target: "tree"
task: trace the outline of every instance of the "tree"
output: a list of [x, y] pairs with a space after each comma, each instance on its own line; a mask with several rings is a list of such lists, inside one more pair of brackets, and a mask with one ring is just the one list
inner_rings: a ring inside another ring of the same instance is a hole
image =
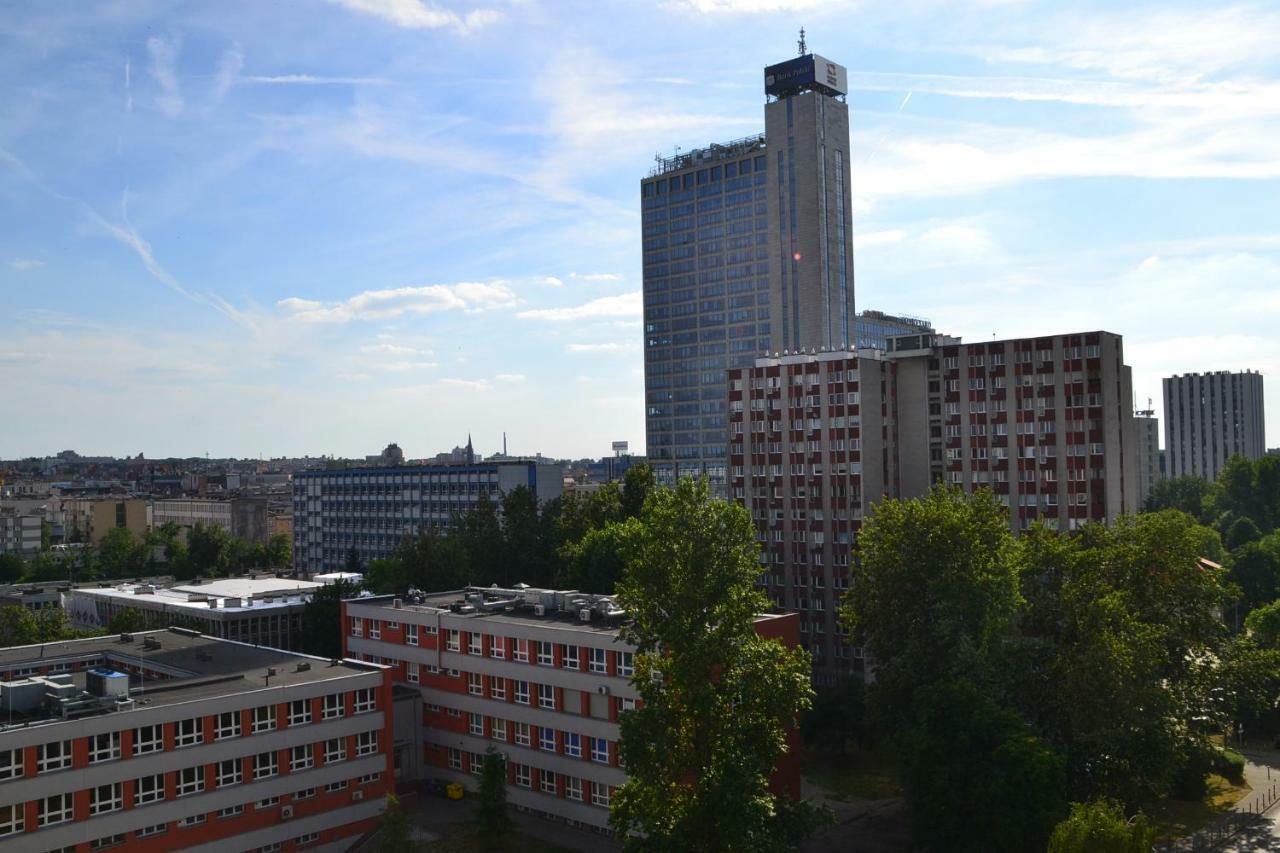
[[354, 546], [348, 549], [346, 556], [344, 568], [347, 573], [363, 574], [364, 570], [364, 564], [359, 552]]
[[275, 568], [285, 568], [292, 564], [292, 542], [286, 534], [276, 534], [269, 538], [266, 548], [266, 565]]
[[555, 583], [562, 588], [583, 590], [591, 593], [612, 594], [617, 583], [623, 575], [624, 563], [622, 552], [624, 527], [615, 523], [601, 529], [589, 531], [580, 541], [566, 545], [562, 552]]
[[527, 486], [519, 486], [506, 493], [502, 499], [502, 556], [501, 561], [504, 578], [500, 583], [505, 587], [515, 582], [524, 582], [534, 586], [545, 586], [551, 582], [550, 555], [540, 519], [536, 493]]
[[340, 579], [315, 591], [303, 609], [301, 617], [301, 634], [297, 649], [304, 653], [330, 659], [342, 658], [342, 643], [343, 629], [340, 603], [342, 599], [355, 597], [360, 592], [360, 585]]
[[40, 642], [39, 629], [32, 612], [26, 608], [19, 605], [0, 606], [0, 647], [31, 645]]
[[656, 483], [652, 468], [646, 463], [638, 463], [630, 466], [624, 474], [621, 496], [621, 509], [625, 517], [632, 518], [640, 516], [646, 499], [656, 488]]
[[1241, 588], [1241, 603], [1246, 611], [1268, 603], [1280, 597], [1280, 533], [1274, 533], [1258, 541], [1246, 543], [1233, 552], [1230, 562], [1230, 578]]
[[184, 566], [175, 568], [175, 575], [187, 579], [195, 577], [222, 574], [229, 565], [230, 536], [225, 529], [217, 525], [206, 526], [198, 522], [189, 531], [187, 539], [187, 559]]
[[1249, 614], [1245, 621], [1247, 631], [1257, 644], [1262, 647], [1280, 649], [1280, 600], [1276, 600], [1267, 605], [1256, 608]]
[[509, 568], [504, 561], [505, 551], [502, 530], [495, 503], [485, 494], [481, 493], [476, 503], [466, 514], [456, 519], [451, 527], [448, 538], [456, 538], [467, 557], [470, 578], [480, 585], [498, 584], [505, 587], [520, 580], [509, 576]]
[[[769, 790], [768, 776], [788, 747], [788, 735], [811, 700], [809, 656], [804, 650], [761, 637], [753, 629], [754, 617], [768, 608], [768, 600], [753, 585], [760, 569], [754, 527], [746, 508], [710, 498], [707, 483], [685, 479], [673, 490], [658, 490], [647, 498], [641, 517], [624, 522], [625, 571], [617, 595], [632, 621], [623, 630], [623, 637], [638, 648], [633, 682], [643, 703], [622, 717], [621, 753], [629, 775], [614, 797], [610, 824], [630, 849], [673, 851], [761, 851], [786, 849], [794, 840], [795, 812]], [[804, 807], [798, 823], [813, 825], [818, 815]]]
[[27, 568], [26, 562], [16, 554], [5, 553], [0, 555], [0, 583], [15, 583], [21, 579], [26, 572]]
[[1154, 485], [1146, 501], [1146, 511], [1153, 512], [1171, 508], [1181, 510], [1197, 520], [1203, 520], [1206, 512], [1206, 504], [1215, 489], [1214, 485], [1196, 476], [1188, 475], [1164, 479]]
[[104, 578], [120, 578], [141, 574], [145, 566], [145, 550], [142, 545], [128, 528], [116, 527], [108, 531], [101, 539], [98, 546], [98, 570]]
[[1101, 799], [1085, 803], [1072, 803], [1070, 816], [1056, 826], [1050, 839], [1047, 853], [1150, 853], [1155, 839], [1155, 831], [1141, 812], [1126, 820], [1122, 805], [1114, 800]]
[[140, 611], [131, 607], [127, 607], [113, 615], [107, 626], [107, 633], [114, 634], [133, 633], [145, 630], [146, 626], [146, 619]]
[[505, 758], [490, 745], [485, 754], [477, 797], [475, 816], [478, 836], [484, 849], [495, 849], [515, 830], [515, 822], [508, 810], [506, 792], [507, 774]]
[[386, 808], [381, 819], [378, 846], [378, 853], [413, 853], [415, 846], [412, 837], [412, 816], [403, 806], [394, 794], [388, 794], [386, 800]]

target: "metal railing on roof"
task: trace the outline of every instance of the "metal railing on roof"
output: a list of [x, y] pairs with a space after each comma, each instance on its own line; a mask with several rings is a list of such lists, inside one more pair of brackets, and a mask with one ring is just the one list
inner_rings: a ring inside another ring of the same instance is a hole
[[682, 170], [700, 164], [734, 158], [766, 148], [765, 134], [761, 133], [721, 143], [714, 143], [706, 147], [685, 152], [678, 152], [668, 157], [655, 155], [656, 166], [649, 172], [649, 177], [654, 177], [674, 171]]

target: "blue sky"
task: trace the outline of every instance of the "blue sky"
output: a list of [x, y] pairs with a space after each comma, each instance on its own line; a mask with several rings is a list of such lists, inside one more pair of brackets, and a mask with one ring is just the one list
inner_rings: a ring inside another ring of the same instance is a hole
[[397, 440], [411, 458], [454, 446], [471, 433], [479, 450], [491, 453], [507, 430], [511, 452], [604, 456], [615, 438], [643, 447], [638, 185], [655, 156], [762, 130], [761, 66], [793, 56], [797, 27], [806, 26], [810, 48], [850, 68], [857, 305], [929, 317], [942, 330], [974, 340], [1103, 328], [1123, 334], [1140, 404], [1160, 395], [1159, 377], [1185, 371], [1254, 368], [1268, 375], [1269, 445], [1280, 445], [1280, 185], [1280, 4], [1230, 5], [808, 0], [671, 0], [657, 3], [530, 0], [284, 0], [178, 4], [145, 0], [18, 0], [0, 14], [0, 458], [57, 452], [165, 455], [365, 455]]

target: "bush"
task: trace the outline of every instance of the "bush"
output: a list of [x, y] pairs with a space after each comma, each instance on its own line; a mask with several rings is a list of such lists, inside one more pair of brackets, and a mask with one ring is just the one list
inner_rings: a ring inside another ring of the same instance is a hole
[[1213, 767], [1213, 757], [1207, 750], [1193, 749], [1186, 757], [1173, 782], [1171, 794], [1177, 799], [1189, 801], [1197, 801], [1203, 799], [1207, 792], [1207, 775]]
[[1241, 754], [1229, 749], [1225, 749], [1214, 755], [1213, 770], [1234, 784], [1238, 785], [1244, 783], [1244, 772], [1246, 760]]

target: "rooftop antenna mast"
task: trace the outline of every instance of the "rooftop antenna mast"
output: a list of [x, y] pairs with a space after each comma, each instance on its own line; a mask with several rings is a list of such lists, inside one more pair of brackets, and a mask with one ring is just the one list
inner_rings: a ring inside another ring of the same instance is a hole
[[805, 36], [805, 31], [802, 26], [799, 32], [798, 49], [799, 55], [803, 56], [807, 54], [807, 46]]

